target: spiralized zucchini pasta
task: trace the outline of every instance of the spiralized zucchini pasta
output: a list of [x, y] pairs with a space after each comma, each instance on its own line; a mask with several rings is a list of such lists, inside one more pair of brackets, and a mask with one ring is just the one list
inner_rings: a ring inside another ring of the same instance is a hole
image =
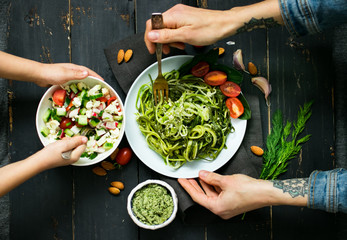
[[164, 160], [166, 164], [176, 169], [190, 161], [203, 160], [213, 161], [225, 147], [225, 144], [228, 134], [235, 131], [231, 123], [229, 111], [225, 104], [226, 96], [222, 94], [219, 87], [214, 87], [207, 84], [200, 78], [189, 75], [181, 76], [176, 69], [163, 75], [168, 80], [169, 88], [169, 98], [168, 102], [162, 100], [156, 105], [154, 105], [152, 94], [152, 80], [149, 75], [150, 81], [140, 87], [137, 97], [136, 104], [137, 111], [136, 116], [136, 120], [140, 130], [145, 137], [149, 147], [160, 155]]

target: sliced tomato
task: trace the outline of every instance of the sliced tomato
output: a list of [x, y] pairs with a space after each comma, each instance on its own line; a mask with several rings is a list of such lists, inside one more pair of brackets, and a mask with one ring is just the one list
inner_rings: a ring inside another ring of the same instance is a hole
[[198, 77], [202, 77], [206, 75], [209, 71], [209, 64], [207, 62], [201, 61], [203, 62], [200, 62], [194, 66], [191, 70], [191, 74], [194, 76]]
[[61, 122], [60, 123], [59, 127], [62, 129], [64, 129], [69, 128], [69, 129], [73, 127], [74, 125], [73, 121], [69, 118], [63, 118]]
[[208, 84], [212, 86], [218, 86], [226, 82], [227, 80], [227, 74], [221, 71], [212, 71], [208, 73], [204, 76], [204, 81]]
[[106, 103], [107, 102], [107, 98], [105, 97], [99, 97], [101, 98], [97, 98], [96, 100], [101, 102], [105, 102]]
[[235, 97], [231, 97], [233, 98], [228, 98], [226, 101], [226, 105], [228, 108], [230, 112], [230, 116], [235, 119], [242, 115], [244, 111], [244, 109], [243, 105], [239, 99]]
[[53, 99], [54, 103], [55, 103], [59, 106], [63, 106], [65, 101], [66, 93], [66, 91], [62, 89], [60, 89], [56, 90], [53, 94]]
[[224, 84], [220, 85], [220, 88], [222, 92], [225, 96], [232, 97], [236, 97], [241, 93], [241, 89], [239, 85], [235, 83], [230, 81], [226, 81]]
[[107, 101], [107, 105], [111, 104], [111, 103], [117, 99], [117, 97], [113, 96], [114, 97], [110, 97]]

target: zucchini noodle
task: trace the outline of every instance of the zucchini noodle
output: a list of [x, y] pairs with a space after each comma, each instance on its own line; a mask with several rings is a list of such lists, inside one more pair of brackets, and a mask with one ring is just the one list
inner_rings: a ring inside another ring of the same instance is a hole
[[223, 148], [226, 148], [225, 142], [229, 133], [235, 131], [230, 120], [230, 114], [228, 109], [225, 104], [225, 97], [218, 87], [214, 87], [206, 84], [203, 80], [192, 75], [187, 75], [180, 77], [178, 70], [174, 70], [163, 75], [168, 80], [169, 90], [169, 100], [165, 103], [162, 98], [155, 107], [152, 92], [152, 85], [153, 81], [150, 76], [150, 82], [141, 86], [137, 95], [136, 104], [137, 111], [136, 118], [140, 130], [143, 134], [150, 148], [159, 154], [164, 160], [166, 164], [176, 169], [180, 167], [187, 162], [204, 159], [210, 161], [216, 159]]

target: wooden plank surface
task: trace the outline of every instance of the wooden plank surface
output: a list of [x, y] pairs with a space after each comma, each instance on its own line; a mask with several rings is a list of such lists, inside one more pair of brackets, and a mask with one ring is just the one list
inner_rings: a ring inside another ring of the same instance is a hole
[[[336, 238], [335, 215], [303, 208], [289, 207], [273, 207], [272, 215], [269, 207], [247, 213], [244, 221], [239, 217], [209, 225], [185, 225], [179, 216], [166, 228], [156, 231], [139, 229], [133, 224], [126, 211], [126, 198], [130, 191], [136, 184], [149, 178], [160, 178], [159, 174], [154, 172], [141, 163], [137, 157], [133, 156], [131, 163], [122, 169], [110, 172], [104, 177], [95, 176], [91, 171], [94, 166], [86, 167], [66, 167], [50, 170], [40, 174], [11, 192], [11, 239], [23, 239], [29, 236], [33, 239], [149, 239], [254, 239], [277, 239]], [[111, 71], [104, 55], [104, 49], [115, 42], [136, 33], [145, 32], [145, 22], [152, 12], [162, 12], [178, 3], [214, 9], [229, 9], [234, 6], [244, 5], [257, 1], [210, 1], [206, 0], [192, 1], [133, 0], [111, 1], [75, 0], [55, 1], [51, 0], [41, 1], [26, 0], [28, 1], [12, 1], [9, 25], [8, 52], [23, 57], [47, 63], [68, 62], [84, 65], [96, 71], [113, 87], [117, 90], [124, 101], [125, 97]], [[334, 80], [328, 69], [333, 69], [329, 34], [302, 38], [292, 41], [284, 27], [270, 30], [262, 29], [240, 34], [221, 41], [212, 46], [222, 46], [227, 50], [220, 62], [232, 66], [232, 53], [239, 48], [243, 50], [244, 62], [252, 61], [256, 64], [262, 76], [267, 77], [271, 82], [273, 89], [271, 96], [271, 114], [277, 109], [282, 109], [285, 118], [289, 116], [296, 116], [298, 106], [314, 98], [313, 114], [307, 128], [306, 134], [312, 134], [311, 140], [304, 146], [299, 158], [292, 160], [287, 173], [280, 178], [307, 177], [313, 169], [327, 170], [335, 166], [332, 150], [334, 146], [333, 92]], [[35, 114], [38, 103], [45, 90], [31, 83], [11, 82], [10, 90], [14, 93], [9, 103], [12, 115], [10, 138], [11, 143], [10, 154], [12, 162], [23, 159], [42, 148], [35, 129]], [[268, 123], [268, 109], [259, 90], [251, 85], [249, 76], [245, 75], [243, 90], [258, 96], [260, 100], [264, 137], [267, 133]], [[110, 181], [119, 180], [125, 182], [125, 190], [118, 196], [110, 195], [107, 191]], [[197, 53], [197, 49], [187, 46], [187, 52], [191, 54]], [[226, 40], [236, 41], [234, 46], [226, 46]], [[125, 137], [120, 147], [128, 145]]]
[[[46, 171], [31, 179], [10, 193], [11, 204], [10, 209], [10, 239], [25, 239], [29, 237], [33, 239], [51, 239], [55, 238], [68, 239], [72, 236], [71, 220], [72, 216], [71, 209], [72, 205], [71, 192], [72, 188], [71, 167], [67, 167]], [[66, 16], [68, 12], [68, 1], [33, 1], [12, 1], [10, 11], [8, 47], [8, 52], [26, 58], [46, 63], [59, 62], [69, 62], [68, 41], [68, 31], [66, 27]], [[35, 125], [35, 115], [39, 101], [45, 90], [32, 83], [22, 83], [13, 81], [10, 89], [13, 93], [13, 98], [9, 100], [13, 119], [11, 127], [10, 138], [11, 143], [10, 151], [11, 163], [23, 159], [34, 153], [43, 147], [37, 135]]]
[[[290, 36], [285, 28], [269, 30], [269, 77], [273, 90], [271, 97], [271, 110], [272, 114], [276, 109], [281, 109], [286, 120], [295, 121], [300, 105], [313, 100], [312, 115], [303, 134], [312, 134], [311, 139], [304, 146], [298, 157], [291, 160], [288, 170], [280, 179], [293, 178], [307, 178], [314, 169], [325, 170], [333, 169], [335, 165], [332, 150], [334, 146], [334, 125], [333, 93], [334, 79], [329, 69], [333, 69], [331, 58], [332, 52], [330, 33], [294, 39]], [[336, 235], [336, 216], [322, 211], [315, 211], [305, 208], [281, 206], [282, 207], [273, 207], [273, 239], [300, 239], [315, 238], [320, 239], [329, 238], [334, 239]]]
[[[100, 177], [91, 172], [94, 166], [86, 167], [74, 168], [74, 223], [74, 235], [76, 239], [110, 239], [116, 236], [119, 239], [138, 239], [137, 226], [133, 224], [126, 210], [127, 197], [132, 188], [136, 186], [138, 182], [137, 175], [137, 162], [134, 158], [130, 164], [120, 170], [110, 171], [106, 177]], [[118, 85], [109, 67], [103, 50], [113, 43], [122, 39], [135, 33], [134, 26], [134, 1], [71, 1], [71, 8], [73, 24], [71, 28], [72, 56], [72, 62], [86, 66], [92, 69], [101, 75], [120, 95], [124, 103], [125, 97]], [[111, 195], [107, 189], [112, 181], [123, 181], [125, 185], [125, 190], [120, 195], [116, 196]], [[126, 146], [126, 141], [125, 136], [121, 146]]]

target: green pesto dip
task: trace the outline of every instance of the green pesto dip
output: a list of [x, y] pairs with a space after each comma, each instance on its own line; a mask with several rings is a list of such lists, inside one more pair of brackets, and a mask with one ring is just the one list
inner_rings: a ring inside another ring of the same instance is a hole
[[166, 221], [171, 215], [173, 211], [174, 206], [173, 205], [173, 201], [172, 197], [166, 188], [160, 185], [156, 184], [150, 184], [136, 191], [132, 200], [132, 210], [137, 218], [142, 222], [148, 225], [158, 225]]

